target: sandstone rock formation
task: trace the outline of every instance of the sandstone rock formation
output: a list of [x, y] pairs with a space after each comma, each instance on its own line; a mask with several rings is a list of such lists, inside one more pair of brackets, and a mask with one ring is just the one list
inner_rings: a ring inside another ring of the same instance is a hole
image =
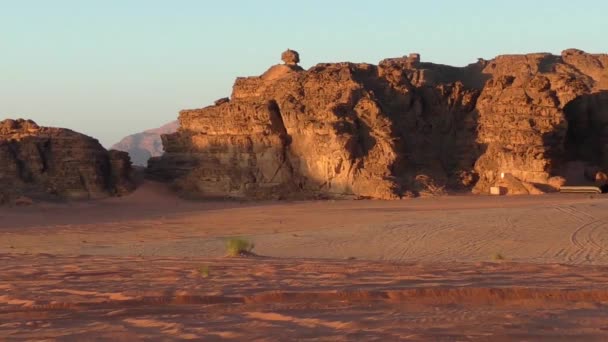
[[107, 151], [94, 139], [67, 129], [42, 127], [30, 120], [7, 120], [0, 121], [0, 202], [8, 202], [21, 196], [46, 199], [55, 198], [65, 198], [84, 199], [125, 194], [134, 189], [131, 179], [131, 165], [127, 152]]
[[388, 199], [454, 190], [472, 190], [483, 193], [498, 183], [500, 173], [508, 173], [530, 192], [553, 190], [560, 176], [573, 183], [565, 174], [569, 162], [577, 161], [607, 170], [608, 164], [608, 56], [588, 54], [578, 50], [566, 50], [559, 57], [547, 53], [501, 56], [489, 61], [482, 59], [463, 68], [422, 62], [419, 54], [383, 60], [378, 65], [346, 63], [319, 64], [306, 71], [298, 66], [299, 55], [289, 49], [282, 56], [285, 64], [274, 66], [261, 76], [236, 79], [230, 100], [206, 108], [181, 111], [179, 118], [179, 128], [176, 133], [163, 135], [164, 156], [150, 159], [149, 170], [150, 176], [170, 181], [182, 193], [190, 196], [253, 198], [324, 197], [367, 197]]
[[[498, 172], [508, 172], [520, 180], [540, 184], [548, 184], [549, 177], [566, 174], [567, 162], [580, 160], [604, 168], [608, 167], [608, 156], [604, 150], [608, 147], [608, 92], [608, 56], [587, 54], [578, 50], [566, 50], [559, 56], [544, 53], [527, 55], [501, 56], [489, 62], [483, 72], [491, 77], [484, 87], [477, 104], [479, 115], [479, 142], [486, 146], [486, 151], [476, 163], [476, 170], [481, 178], [475, 189], [481, 193], [497, 180]], [[584, 179], [583, 171], [575, 175], [568, 175], [569, 181], [576, 183]]]
[[111, 148], [119, 151], [123, 151], [129, 153], [132, 163], [139, 166], [146, 166], [149, 158], [162, 155], [163, 149], [161, 138], [161, 134], [167, 134], [174, 133], [178, 127], [178, 121], [172, 121], [158, 128], [130, 135], [124, 138], [119, 142], [113, 145]]

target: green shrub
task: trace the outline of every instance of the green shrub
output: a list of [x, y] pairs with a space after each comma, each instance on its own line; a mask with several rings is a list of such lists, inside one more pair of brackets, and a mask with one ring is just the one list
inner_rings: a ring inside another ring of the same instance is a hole
[[233, 257], [246, 255], [251, 254], [255, 246], [253, 243], [241, 238], [231, 238], [226, 241], [226, 250], [228, 255]]
[[492, 257], [493, 260], [496, 261], [501, 261], [505, 260], [505, 257], [500, 253], [495, 253]]
[[204, 265], [200, 267], [199, 266], [198, 273], [199, 271], [199, 276], [205, 278], [209, 277], [210, 271], [210, 270], [209, 266], [205, 265]]

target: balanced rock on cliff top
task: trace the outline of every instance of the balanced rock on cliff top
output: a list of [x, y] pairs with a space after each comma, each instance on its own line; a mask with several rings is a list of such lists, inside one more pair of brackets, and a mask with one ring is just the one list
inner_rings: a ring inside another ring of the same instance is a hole
[[265, 73], [260, 76], [260, 78], [266, 81], [272, 81], [289, 76], [291, 74], [300, 72], [305, 70], [297, 64], [301, 61], [300, 60], [299, 53], [295, 51], [289, 49], [282, 53], [281, 58], [284, 64], [275, 65], [269, 68]]
[[46, 199], [59, 198], [87, 199], [128, 193], [135, 188], [131, 178], [131, 163], [126, 152], [107, 151], [95, 139], [67, 129], [40, 127], [33, 121], [20, 119], [16, 120], [7, 119], [0, 122], [0, 198], [7, 202], [12, 198], [23, 196]]
[[556, 176], [562, 176], [569, 162], [580, 161], [604, 170], [608, 169], [608, 56], [588, 54], [578, 50], [565, 50], [560, 57], [546, 53], [502, 56], [460, 67], [421, 62], [418, 53], [408, 57], [384, 59], [379, 65], [346, 63], [322, 63], [306, 71], [297, 66], [298, 54], [289, 50], [282, 55], [286, 64], [273, 66], [260, 77], [237, 78], [230, 101], [204, 108], [180, 111], [178, 132], [162, 136], [165, 155], [150, 160], [149, 171], [152, 176], [170, 181], [182, 194], [201, 197], [274, 198], [301, 197], [367, 197], [388, 199], [427, 193], [443, 193], [442, 188], [486, 192], [500, 181], [499, 174], [507, 173], [536, 189], [552, 190]]
[[300, 57], [298, 52], [289, 49], [284, 52], [283, 52], [281, 56], [281, 60], [287, 65], [297, 65], [300, 61]]

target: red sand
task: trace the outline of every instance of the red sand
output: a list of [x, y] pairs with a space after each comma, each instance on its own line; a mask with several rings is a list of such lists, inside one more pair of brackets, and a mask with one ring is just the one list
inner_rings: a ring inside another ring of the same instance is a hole
[[[484, 340], [608, 340], [608, 209], [608, 202], [602, 196], [560, 195], [509, 198], [461, 196], [392, 202], [376, 201], [271, 203], [230, 203], [188, 202], [175, 198], [158, 184], [148, 184], [133, 195], [123, 198], [71, 204], [38, 204], [27, 208], [0, 208], [0, 339], [43, 340], [170, 340], [181, 339], [270, 341], [299, 339], [344, 340]], [[265, 257], [232, 259], [223, 257], [225, 236], [239, 235], [256, 243], [255, 252]], [[499, 254], [507, 261], [489, 262]]]

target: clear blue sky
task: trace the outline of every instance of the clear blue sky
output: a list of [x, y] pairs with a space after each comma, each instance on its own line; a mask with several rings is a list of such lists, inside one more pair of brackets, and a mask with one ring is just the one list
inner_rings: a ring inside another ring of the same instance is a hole
[[444, 0], [407, 1], [403, 0], [322, 0], [291, 1], [254, 0], [0, 0], [0, 119], [11, 117], [32, 118], [40, 124], [67, 127], [96, 137], [106, 146], [131, 133], [158, 126], [176, 118], [180, 109], [208, 106], [215, 99], [229, 95], [235, 77], [261, 74], [268, 67], [279, 62], [280, 53], [287, 48], [299, 50], [304, 68], [320, 62], [348, 61], [376, 63], [383, 58], [420, 52], [423, 60], [464, 66], [480, 57], [491, 58], [498, 54], [546, 51], [557, 53], [566, 48], [575, 47], [591, 52], [608, 52], [608, 0], [512, 0], [508, 1]]

